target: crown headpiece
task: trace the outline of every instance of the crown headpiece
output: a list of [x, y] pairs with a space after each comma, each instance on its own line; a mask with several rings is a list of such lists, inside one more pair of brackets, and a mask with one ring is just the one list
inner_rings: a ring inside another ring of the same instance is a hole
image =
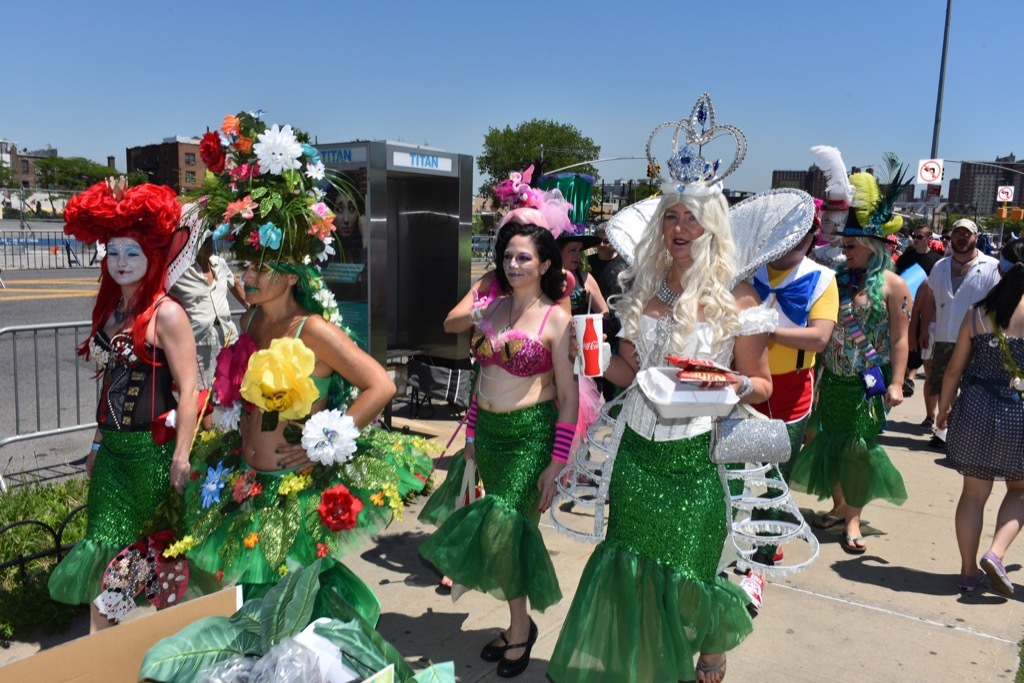
[[[720, 191], [722, 180], [738, 168], [745, 156], [747, 149], [746, 137], [741, 130], [731, 125], [717, 125], [710, 95], [705, 92], [699, 96], [689, 116], [677, 122], [666, 122], [654, 129], [647, 142], [646, 151], [650, 169], [657, 173], [664, 194], [686, 194], [701, 195]], [[721, 160], [708, 161], [703, 155], [703, 146], [722, 135], [728, 135], [732, 137], [736, 146], [736, 152], [731, 164], [720, 174]], [[659, 164], [651, 152], [652, 143], [659, 133], [666, 128], [674, 128], [672, 152], [667, 162], [670, 178], [661, 178]]]

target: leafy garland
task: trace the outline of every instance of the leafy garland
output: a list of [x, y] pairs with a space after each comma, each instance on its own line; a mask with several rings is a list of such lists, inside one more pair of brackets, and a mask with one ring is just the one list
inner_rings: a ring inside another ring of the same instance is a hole
[[1004, 367], [1010, 377], [1009, 387], [1018, 392], [1024, 397], [1024, 372], [1014, 359], [1007, 339], [997, 323], [995, 313], [989, 314], [995, 336], [997, 340]]

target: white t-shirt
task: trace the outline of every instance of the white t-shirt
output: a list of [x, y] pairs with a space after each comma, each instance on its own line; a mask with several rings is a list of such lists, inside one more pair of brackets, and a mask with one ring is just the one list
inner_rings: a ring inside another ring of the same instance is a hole
[[977, 259], [968, 272], [954, 294], [951, 272], [951, 256], [944, 257], [933, 268], [927, 280], [934, 296], [936, 315], [934, 341], [945, 343], [955, 343], [968, 308], [984, 298], [1000, 279], [997, 260], [979, 252]]

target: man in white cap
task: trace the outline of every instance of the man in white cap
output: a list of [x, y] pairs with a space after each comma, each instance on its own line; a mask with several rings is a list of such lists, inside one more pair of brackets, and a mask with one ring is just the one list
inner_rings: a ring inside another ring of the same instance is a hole
[[[933, 267], [928, 278], [929, 287], [925, 296], [931, 296], [931, 302], [925, 301], [920, 329], [919, 347], [927, 347], [929, 322], [935, 322], [932, 368], [926, 392], [936, 396], [940, 393], [944, 375], [955, 345], [959, 329], [970, 306], [982, 299], [1000, 279], [997, 260], [977, 250], [978, 228], [974, 221], [963, 217], [952, 225], [950, 248], [946, 256]], [[930, 442], [933, 447], [944, 448], [945, 441], [937, 433]]]

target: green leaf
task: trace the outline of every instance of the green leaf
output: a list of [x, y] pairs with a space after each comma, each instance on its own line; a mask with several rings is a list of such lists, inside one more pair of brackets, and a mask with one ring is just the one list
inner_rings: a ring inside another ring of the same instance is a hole
[[290, 422], [283, 431], [283, 437], [288, 444], [300, 444], [302, 435], [303, 428]]
[[254, 188], [250, 193], [250, 197], [254, 200], [257, 200], [262, 197], [268, 192], [268, 188], [264, 186]]
[[293, 636], [307, 626], [311, 618], [316, 595], [319, 590], [319, 577], [321, 562], [318, 558], [313, 564], [285, 575], [276, 586], [268, 591], [264, 598], [260, 616], [261, 628], [261, 643], [265, 651], [284, 638]]
[[261, 636], [260, 617], [263, 602], [263, 598], [256, 598], [245, 601], [241, 609], [229, 618], [229, 622], [242, 630], [257, 636]]
[[275, 411], [264, 411], [261, 424], [261, 430], [265, 432], [270, 431], [274, 431], [277, 427], [279, 419], [279, 413]]
[[[363, 620], [357, 618], [347, 622], [332, 618], [328, 623], [314, 625], [314, 632], [330, 641], [343, 651], [343, 661], [365, 677], [382, 669], [391, 664], [395, 664], [396, 680], [405, 681], [413, 676], [412, 670], [398, 651]], [[328, 605], [347, 604], [332, 590], [328, 596]]]
[[432, 665], [416, 674], [412, 679], [416, 683], [455, 683], [454, 662], [450, 661]]
[[187, 683], [194, 680], [199, 671], [235, 655], [261, 655], [264, 651], [257, 636], [232, 624], [227, 617], [217, 616], [202, 619], [191, 624], [174, 635], [157, 642], [145, 655], [139, 675], [139, 679], [151, 679], [168, 683]]

